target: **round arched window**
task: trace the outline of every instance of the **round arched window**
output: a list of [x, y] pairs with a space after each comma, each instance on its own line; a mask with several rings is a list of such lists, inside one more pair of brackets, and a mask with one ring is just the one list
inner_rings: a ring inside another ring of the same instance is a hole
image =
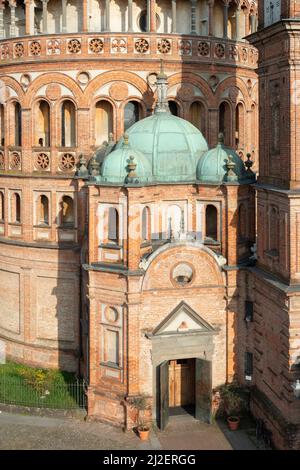
[[141, 118], [140, 117], [141, 112], [139, 103], [138, 103], [134, 101], [131, 101], [126, 104], [124, 111], [124, 129], [125, 131]]
[[169, 100], [168, 102], [170, 111], [172, 115], [178, 116], [179, 112], [178, 114], [178, 106], [176, 102], [172, 100]]
[[[147, 18], [147, 10], [143, 10], [145, 11], [142, 11], [138, 18], [138, 26], [141, 31], [142, 32], [146, 32], [148, 31]], [[160, 24], [160, 18], [158, 14], [156, 14], [156, 32], [159, 28]]]
[[177, 284], [183, 287], [192, 282], [193, 278], [194, 275], [192, 266], [186, 263], [178, 263], [174, 268], [172, 272], [172, 280]]

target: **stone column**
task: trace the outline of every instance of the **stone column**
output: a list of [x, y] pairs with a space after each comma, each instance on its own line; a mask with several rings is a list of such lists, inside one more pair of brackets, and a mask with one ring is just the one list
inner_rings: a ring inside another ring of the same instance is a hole
[[214, 0], [209, 0], [208, 2], [209, 12], [208, 29], [208, 33], [211, 37], [214, 33], [213, 15]]
[[224, 38], [228, 38], [228, 16], [229, 4], [226, 0], [224, 3], [223, 10], [223, 36]]
[[241, 34], [242, 36], [241, 29], [241, 14], [242, 12], [240, 6], [238, 6], [236, 10], [236, 40], [241, 40]]
[[26, 0], [25, 3], [25, 33], [26, 35], [30, 35], [31, 33], [31, 11], [32, 13], [31, 6], [31, 0]]
[[132, 0], [128, 0], [128, 32], [132, 32], [133, 30], [133, 5]]
[[150, 32], [156, 32], [156, 0], [150, 0]]
[[191, 34], [196, 34], [196, 10], [197, 0], [190, 0], [191, 2]]
[[10, 35], [11, 37], [15, 37], [16, 35], [15, 15], [16, 2], [15, 0], [10, 0], [10, 4], [9, 2], [11, 12], [11, 16], [10, 31]]
[[33, 2], [33, 0], [25, 0], [25, 34], [28, 35], [33, 35], [35, 32], [35, 26], [34, 28], [35, 22], [35, 8]]
[[105, 31], [109, 32], [110, 30], [110, 0], [105, 0]]
[[151, 12], [150, 14], [151, 10], [151, 0], [147, 0], [147, 32], [150, 32], [150, 20]]
[[172, 33], [176, 33], [177, 31], [177, 9], [176, 0], [172, 0]]
[[3, 20], [4, 15], [4, 11], [5, 5], [4, 7], [4, 2], [1, 2], [0, 5], [0, 39], [4, 38], [5, 34], [4, 29], [4, 18]]
[[82, 11], [82, 32], [87, 32], [88, 30], [88, 8], [87, 1], [89, 0], [83, 0]]
[[46, 34], [47, 34], [48, 30], [47, 25], [48, 27], [48, 17], [47, 8], [48, 0], [43, 0], [43, 14], [42, 12], [43, 18], [43, 33]]
[[67, 0], [62, 0], [62, 33], [66, 33], [67, 31]]
[[251, 33], [254, 33], [256, 30], [256, 17], [253, 13], [250, 17], [250, 23]]

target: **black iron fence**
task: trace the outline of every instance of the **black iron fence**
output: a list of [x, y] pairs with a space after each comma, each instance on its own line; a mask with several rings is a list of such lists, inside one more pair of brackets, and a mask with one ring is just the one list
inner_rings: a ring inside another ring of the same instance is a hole
[[58, 382], [36, 384], [32, 384], [25, 381], [20, 377], [8, 377], [4, 375], [0, 375], [0, 403], [31, 407], [59, 409], [77, 409], [86, 407], [86, 385], [84, 381], [79, 379], [73, 382], [68, 383]]

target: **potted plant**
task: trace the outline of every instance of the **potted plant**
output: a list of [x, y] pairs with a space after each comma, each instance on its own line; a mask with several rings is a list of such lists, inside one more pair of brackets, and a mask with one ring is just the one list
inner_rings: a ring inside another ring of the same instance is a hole
[[239, 415], [242, 409], [243, 404], [243, 400], [237, 388], [236, 388], [231, 384], [222, 387], [220, 391], [221, 396], [223, 403], [224, 409], [226, 413], [227, 417], [227, 422], [230, 430], [234, 431], [239, 428], [240, 419]]
[[147, 398], [144, 396], [138, 396], [140, 397], [135, 397], [131, 399], [130, 403], [137, 411], [137, 431], [141, 440], [144, 441], [148, 440], [150, 431], [150, 428], [145, 419], [145, 411], [149, 409], [148, 403], [147, 402]]

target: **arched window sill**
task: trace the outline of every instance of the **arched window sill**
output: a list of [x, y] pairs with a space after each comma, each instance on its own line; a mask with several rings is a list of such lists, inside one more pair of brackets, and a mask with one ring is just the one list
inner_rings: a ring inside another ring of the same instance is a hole
[[75, 144], [71, 146], [59, 146], [57, 147], [58, 151], [62, 152], [69, 151], [67, 152], [74, 151], [74, 153], [77, 149], [77, 144]]
[[51, 149], [51, 147], [49, 146], [42, 146], [36, 145], [32, 147], [32, 150], [35, 151], [45, 151], [49, 152]]
[[47, 229], [51, 228], [51, 225], [45, 223], [42, 223], [34, 225], [34, 228], [43, 228]]
[[214, 239], [207, 237], [204, 240], [204, 244], [207, 245], [220, 246], [221, 244], [220, 242]]
[[106, 243], [102, 243], [98, 246], [101, 248], [112, 249], [118, 250], [122, 249], [122, 246], [118, 244], [112, 242], [108, 242]]
[[73, 224], [67, 225], [69, 224], [63, 224], [65, 225], [60, 225], [59, 228], [61, 230], [73, 230], [75, 229], [75, 225]]
[[118, 364], [110, 362], [106, 362], [102, 361], [101, 360], [100, 365], [103, 366], [119, 370], [123, 370], [123, 368]]

